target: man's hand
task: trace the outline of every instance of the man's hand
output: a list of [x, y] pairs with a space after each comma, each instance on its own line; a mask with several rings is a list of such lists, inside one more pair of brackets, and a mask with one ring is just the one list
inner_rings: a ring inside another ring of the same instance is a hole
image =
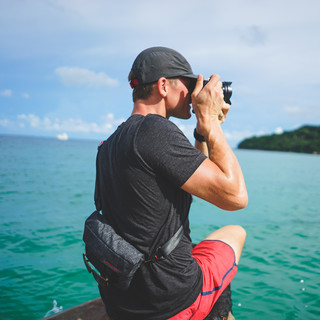
[[230, 109], [230, 105], [226, 103], [225, 102], [220, 113], [218, 117], [218, 118], [220, 122], [220, 123], [224, 123], [225, 120]]
[[215, 124], [219, 123], [223, 123], [226, 116], [229, 110], [230, 106], [225, 103], [223, 97], [222, 83], [218, 75], [212, 75], [209, 82], [203, 88], [203, 76], [199, 74], [196, 84], [195, 88], [191, 96], [192, 101], [193, 109], [198, 121], [197, 126], [197, 132], [202, 135], [206, 136], [210, 131]]

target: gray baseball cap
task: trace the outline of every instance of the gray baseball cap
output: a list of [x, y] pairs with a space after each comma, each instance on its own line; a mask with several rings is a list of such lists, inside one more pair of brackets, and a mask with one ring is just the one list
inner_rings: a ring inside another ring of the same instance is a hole
[[133, 88], [139, 85], [144, 84], [155, 82], [162, 77], [169, 78], [182, 77], [186, 77], [194, 79], [197, 79], [197, 75], [193, 74], [192, 68], [186, 59], [178, 52], [172, 49], [164, 47], [151, 47], [141, 52], [136, 58], [132, 66], [131, 71], [134, 73], [135, 77], [130, 83], [131, 87]]

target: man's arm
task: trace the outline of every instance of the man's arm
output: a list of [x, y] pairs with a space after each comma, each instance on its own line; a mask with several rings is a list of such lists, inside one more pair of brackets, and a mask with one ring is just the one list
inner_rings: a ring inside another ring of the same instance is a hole
[[206, 141], [201, 142], [197, 140], [195, 140], [195, 147], [200, 151], [206, 156], [209, 157], [209, 152], [208, 147]]
[[207, 147], [208, 157], [184, 184], [182, 189], [215, 205], [225, 210], [237, 210], [245, 207], [248, 201], [247, 192], [243, 175], [239, 164], [232, 150], [225, 139], [221, 126], [222, 119], [221, 118], [224, 105], [221, 83], [218, 76], [212, 76], [208, 84], [202, 90], [202, 85], [203, 77], [199, 76], [196, 87], [192, 95], [192, 99], [193, 109], [197, 117], [197, 132], [205, 137], [206, 143], [197, 143], [198, 149], [205, 153]]

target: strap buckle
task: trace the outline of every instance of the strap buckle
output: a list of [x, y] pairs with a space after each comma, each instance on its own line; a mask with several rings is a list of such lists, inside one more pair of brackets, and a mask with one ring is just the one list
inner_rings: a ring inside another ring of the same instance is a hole
[[163, 257], [165, 258], [176, 248], [182, 237], [184, 233], [184, 227], [182, 224], [180, 227], [172, 237], [163, 245], [157, 249], [154, 255], [153, 255], [155, 260], [157, 260]]

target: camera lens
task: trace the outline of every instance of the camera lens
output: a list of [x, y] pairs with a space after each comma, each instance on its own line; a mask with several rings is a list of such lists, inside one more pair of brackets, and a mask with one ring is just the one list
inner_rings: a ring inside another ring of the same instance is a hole
[[231, 101], [230, 99], [232, 95], [232, 88], [231, 86], [232, 82], [222, 82], [222, 88], [224, 96], [224, 101], [229, 104], [231, 105]]

